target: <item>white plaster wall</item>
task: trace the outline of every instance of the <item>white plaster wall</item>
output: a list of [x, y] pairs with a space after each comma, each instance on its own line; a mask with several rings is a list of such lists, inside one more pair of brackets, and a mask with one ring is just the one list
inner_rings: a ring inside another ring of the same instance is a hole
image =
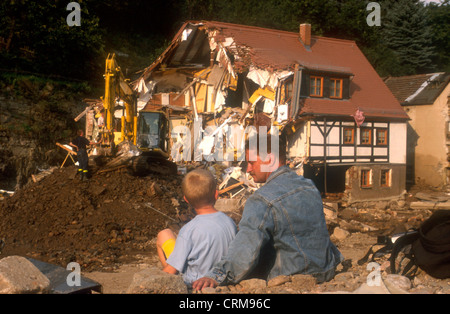
[[406, 164], [407, 131], [407, 125], [404, 121], [399, 123], [391, 123], [389, 131], [389, 159], [390, 163], [399, 164]]

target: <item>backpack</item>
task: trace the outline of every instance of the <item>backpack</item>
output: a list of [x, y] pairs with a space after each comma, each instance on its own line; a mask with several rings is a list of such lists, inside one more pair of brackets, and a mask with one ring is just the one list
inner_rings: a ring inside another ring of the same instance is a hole
[[397, 239], [393, 245], [390, 260], [391, 273], [396, 274], [401, 272], [405, 277], [415, 272], [417, 266], [431, 276], [439, 279], [450, 278], [450, 210], [437, 210], [424, 222], [417, 231], [403, 236]]

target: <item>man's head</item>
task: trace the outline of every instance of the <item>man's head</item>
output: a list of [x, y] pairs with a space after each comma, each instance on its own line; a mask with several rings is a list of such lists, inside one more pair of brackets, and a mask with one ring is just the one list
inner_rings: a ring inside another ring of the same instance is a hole
[[182, 191], [187, 202], [196, 209], [207, 206], [214, 206], [218, 195], [216, 187], [216, 181], [210, 171], [202, 169], [197, 169], [188, 173], [183, 180], [182, 185]]
[[268, 134], [270, 135], [261, 135], [255, 134], [248, 138], [246, 142], [246, 149], [247, 171], [253, 178], [255, 183], [265, 183], [271, 173], [286, 163], [286, 145], [283, 136]]
[[84, 135], [84, 131], [80, 129], [77, 131], [78, 136], [83, 136]]

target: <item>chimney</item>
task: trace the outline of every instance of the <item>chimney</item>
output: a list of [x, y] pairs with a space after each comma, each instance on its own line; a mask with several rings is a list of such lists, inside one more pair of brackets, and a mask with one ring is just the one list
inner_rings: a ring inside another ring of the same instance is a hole
[[311, 44], [311, 24], [310, 24], [305, 23], [300, 25], [300, 38], [304, 45], [309, 48]]

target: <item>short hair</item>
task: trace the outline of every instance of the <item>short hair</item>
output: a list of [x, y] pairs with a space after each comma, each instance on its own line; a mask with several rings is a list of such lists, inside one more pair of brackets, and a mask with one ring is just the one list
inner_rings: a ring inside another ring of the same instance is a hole
[[81, 129], [80, 128], [77, 132], [77, 135], [82, 136], [84, 133], [85, 132]]
[[182, 182], [182, 191], [188, 203], [194, 207], [194, 209], [209, 205], [214, 205], [216, 201], [215, 195], [216, 193], [216, 181], [214, 177], [210, 171], [203, 169], [196, 169], [189, 172], [185, 177]]
[[[278, 143], [278, 158], [281, 164], [286, 163], [286, 136], [282, 133], [278, 135], [270, 134], [264, 134], [254, 133], [247, 138], [245, 144], [245, 149], [248, 150], [255, 148], [253, 143], [256, 143], [256, 149], [258, 157], [262, 153], [266, 153], [268, 154], [272, 152], [272, 143], [274, 144]], [[262, 148], [262, 143], [259, 141], [266, 136], [266, 141]]]

